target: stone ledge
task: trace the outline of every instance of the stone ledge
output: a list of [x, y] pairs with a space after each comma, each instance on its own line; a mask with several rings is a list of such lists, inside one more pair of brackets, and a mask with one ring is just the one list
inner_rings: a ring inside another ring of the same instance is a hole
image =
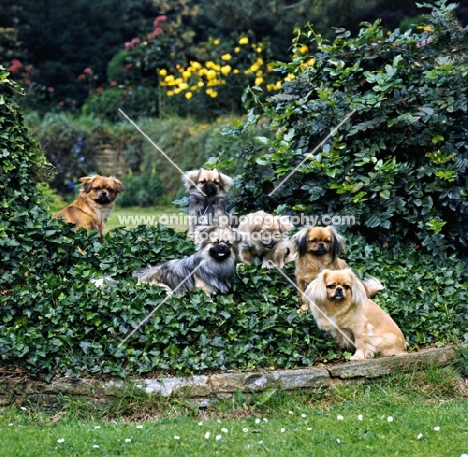
[[[288, 370], [245, 372], [230, 372], [181, 378], [171, 377], [160, 379], [115, 379], [105, 380], [93, 378], [80, 379], [64, 377], [58, 378], [49, 383], [18, 380], [0, 377], [0, 407], [8, 406], [18, 401], [29, 401], [45, 409], [53, 409], [57, 404], [58, 397], [71, 395], [87, 399], [95, 403], [103, 403], [121, 394], [125, 389], [139, 388], [150, 394], [157, 394], [165, 397], [174, 396], [196, 399], [214, 399], [218, 397], [232, 396], [237, 390], [247, 393], [260, 392], [272, 389], [279, 389], [288, 391], [314, 389], [328, 386], [337, 382], [372, 379], [389, 374], [395, 371], [409, 371], [421, 369], [430, 364], [446, 366], [453, 362], [455, 355], [454, 347], [432, 348], [400, 356], [342, 363], [334, 365]], [[468, 349], [468, 344], [462, 344], [464, 348]]]

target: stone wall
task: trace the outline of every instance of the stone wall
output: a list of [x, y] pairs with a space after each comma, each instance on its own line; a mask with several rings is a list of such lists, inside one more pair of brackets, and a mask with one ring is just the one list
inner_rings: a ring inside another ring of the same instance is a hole
[[[0, 375], [0, 406], [5, 407], [15, 404], [29, 403], [32, 407], [45, 410], [57, 409], [60, 396], [80, 398], [98, 404], [102, 404], [125, 393], [129, 389], [143, 389], [146, 393], [164, 396], [182, 396], [200, 402], [214, 401], [218, 398], [230, 397], [238, 390], [246, 393], [253, 392], [260, 392], [271, 389], [279, 389], [287, 391], [316, 389], [329, 386], [333, 384], [352, 381], [365, 382], [398, 371], [413, 371], [423, 369], [429, 365], [446, 366], [452, 363], [456, 355], [453, 347], [434, 348], [406, 354], [401, 356], [318, 366], [304, 369], [248, 372], [229, 372], [180, 378], [174, 377], [159, 379], [111, 379], [59, 377], [48, 383], [18, 376], [13, 373]], [[468, 343], [463, 345], [468, 350]]]

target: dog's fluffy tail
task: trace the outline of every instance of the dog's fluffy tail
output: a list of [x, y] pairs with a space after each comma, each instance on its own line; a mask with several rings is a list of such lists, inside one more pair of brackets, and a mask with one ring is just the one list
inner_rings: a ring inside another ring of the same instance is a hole
[[147, 265], [147, 267], [136, 271], [132, 273], [132, 277], [137, 278], [139, 284], [145, 283], [150, 284], [155, 284], [161, 281], [160, 269], [159, 265], [155, 266]]
[[368, 277], [362, 281], [366, 290], [366, 295], [370, 298], [374, 298], [378, 292], [379, 291], [384, 289], [384, 287], [378, 279], [374, 277]]

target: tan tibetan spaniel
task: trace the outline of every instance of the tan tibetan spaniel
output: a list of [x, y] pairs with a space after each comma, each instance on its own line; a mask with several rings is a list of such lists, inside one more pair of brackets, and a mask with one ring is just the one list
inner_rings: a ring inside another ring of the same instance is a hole
[[[304, 313], [308, 308], [308, 303], [303, 294], [308, 286], [318, 275], [323, 269], [338, 270], [349, 268], [349, 266], [345, 261], [338, 257], [339, 253], [344, 250], [344, 239], [337, 233], [333, 227], [328, 226], [326, 227], [305, 227], [293, 236], [291, 242], [295, 263], [295, 273], [298, 289], [299, 287], [299, 298], [301, 309]], [[383, 285], [375, 278], [369, 278], [364, 281], [365, 288], [369, 297], [374, 297], [378, 291], [383, 289]]]
[[309, 302], [309, 306], [318, 327], [331, 333], [336, 339], [339, 345], [345, 349], [356, 350], [350, 360], [361, 360], [375, 357], [376, 353], [384, 357], [405, 354], [408, 345], [401, 331], [391, 317], [386, 313], [374, 302], [367, 297], [366, 290], [361, 280], [349, 269], [342, 270], [323, 270], [307, 288], [305, 294]]
[[241, 262], [249, 264], [256, 258], [262, 259], [262, 268], [273, 268], [274, 265], [281, 269], [290, 260], [291, 248], [289, 241], [286, 237], [288, 233], [292, 230], [293, 226], [287, 216], [274, 216], [263, 211], [259, 211], [246, 215], [239, 225], [238, 230], [239, 236], [242, 240], [240, 245], [239, 254]]
[[79, 178], [82, 184], [80, 193], [76, 199], [69, 205], [57, 213], [55, 217], [63, 220], [68, 223], [75, 224], [76, 228], [84, 228], [99, 231], [102, 237], [103, 229], [114, 207], [117, 196], [126, 189], [119, 180], [113, 177], [106, 177], [98, 175]]

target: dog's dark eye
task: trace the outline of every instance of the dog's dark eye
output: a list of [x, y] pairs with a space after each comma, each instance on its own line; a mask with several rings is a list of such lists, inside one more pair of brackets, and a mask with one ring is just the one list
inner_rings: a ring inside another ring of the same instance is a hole
[[219, 185], [219, 181], [215, 180], [214, 183], [214, 184], [218, 186]]
[[327, 285], [326, 287], [331, 290], [333, 290], [337, 287], [336, 286], [335, 284], [329, 284], [331, 285]]
[[207, 181], [203, 179], [204, 180], [200, 180], [199, 183], [201, 184], [205, 184]]
[[317, 239], [316, 238], [308, 240], [309, 243], [313, 243], [317, 242]]
[[97, 191], [101, 190], [101, 187], [100, 186], [97, 186], [93, 187], [94, 192], [95, 191]]
[[342, 286], [345, 290], [349, 290], [350, 289], [350, 285], [345, 284]]

